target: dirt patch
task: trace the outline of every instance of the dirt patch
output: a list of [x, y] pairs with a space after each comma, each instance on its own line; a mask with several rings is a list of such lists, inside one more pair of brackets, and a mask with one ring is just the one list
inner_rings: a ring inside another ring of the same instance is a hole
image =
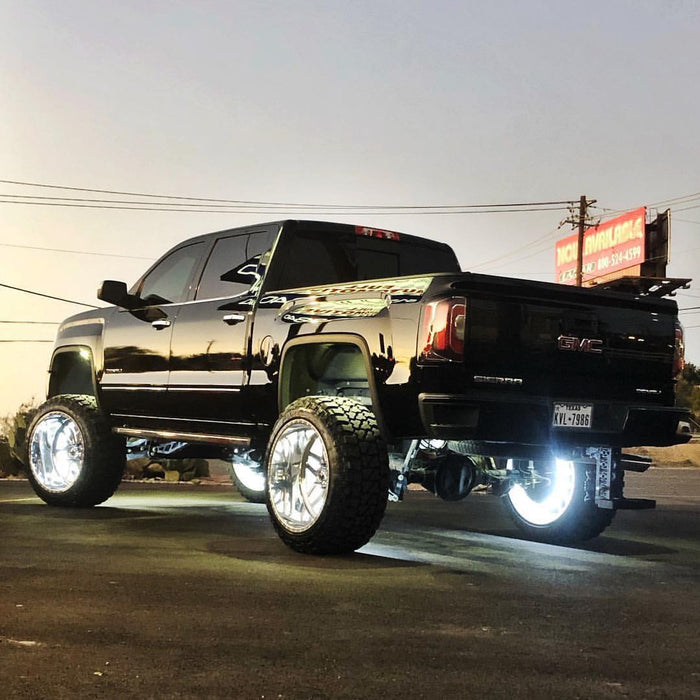
[[700, 468], [700, 442], [694, 442], [683, 445], [678, 445], [667, 447], [644, 447], [630, 448], [628, 452], [650, 457], [654, 460], [654, 466], [663, 467], [675, 467]]

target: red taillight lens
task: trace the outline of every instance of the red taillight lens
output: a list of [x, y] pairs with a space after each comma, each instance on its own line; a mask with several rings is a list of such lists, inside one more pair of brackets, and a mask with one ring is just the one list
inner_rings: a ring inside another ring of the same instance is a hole
[[464, 356], [464, 345], [466, 322], [466, 299], [461, 296], [429, 303], [424, 307], [418, 345], [419, 360], [439, 360], [462, 361]]
[[685, 355], [684, 332], [683, 328], [680, 322], [676, 320], [675, 329], [674, 358], [673, 363], [673, 376], [676, 377], [682, 372], [685, 366]]

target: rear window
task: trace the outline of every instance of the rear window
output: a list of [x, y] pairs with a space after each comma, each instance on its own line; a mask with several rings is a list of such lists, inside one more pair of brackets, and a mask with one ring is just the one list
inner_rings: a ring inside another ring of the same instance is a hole
[[445, 272], [459, 272], [460, 268], [453, 251], [446, 245], [402, 235], [400, 240], [376, 238], [346, 232], [301, 229], [285, 236], [283, 247], [275, 256], [275, 273], [272, 282], [273, 288], [286, 289], [335, 283]]

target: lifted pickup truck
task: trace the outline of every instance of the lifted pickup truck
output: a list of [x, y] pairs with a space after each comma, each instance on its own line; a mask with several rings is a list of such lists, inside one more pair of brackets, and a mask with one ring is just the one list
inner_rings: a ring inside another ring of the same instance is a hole
[[114, 494], [124, 471], [126, 440], [181, 446], [207, 456], [227, 451], [243, 495], [264, 500], [281, 540], [298, 551], [323, 554], [352, 551], [366, 544], [381, 523], [388, 498], [400, 501], [409, 483], [418, 483], [445, 500], [462, 499], [476, 487], [497, 494], [526, 536], [559, 543], [595, 537], [609, 524], [618, 508], [653, 507], [654, 501], [626, 499], [623, 494], [624, 470], [644, 471], [649, 464], [621, 450], [632, 445], [669, 445], [683, 441], [684, 410], [674, 407], [674, 378], [682, 367], [683, 341], [675, 301], [462, 272], [449, 246], [403, 234], [358, 226], [302, 221], [285, 221], [213, 233], [188, 240], [164, 254], [129, 291], [123, 282], [104, 281], [97, 296], [113, 306], [72, 316], [60, 326], [49, 372], [48, 399], [36, 413], [27, 435], [27, 472], [35, 490], [49, 505], [93, 506]]

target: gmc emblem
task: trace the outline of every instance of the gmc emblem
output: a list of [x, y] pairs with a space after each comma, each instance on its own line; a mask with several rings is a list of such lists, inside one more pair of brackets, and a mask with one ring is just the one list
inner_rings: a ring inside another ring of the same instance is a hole
[[558, 338], [558, 349], [566, 351], [583, 352], [601, 354], [602, 352], [601, 346], [603, 345], [603, 341], [598, 339], [581, 338], [570, 336], [560, 335]]

